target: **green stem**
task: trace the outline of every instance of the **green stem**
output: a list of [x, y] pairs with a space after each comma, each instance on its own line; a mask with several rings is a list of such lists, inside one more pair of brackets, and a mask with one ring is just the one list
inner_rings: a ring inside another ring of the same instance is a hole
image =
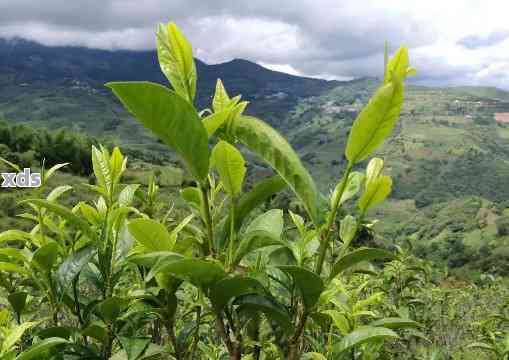
[[230, 217], [230, 232], [228, 248], [227, 263], [227, 267], [230, 268], [230, 266], [234, 264], [233, 251], [233, 245], [236, 238], [235, 229], [235, 216], [236, 198], [232, 196], [231, 202]]
[[329, 330], [329, 332], [327, 342], [327, 349], [326, 358], [328, 359], [330, 356], [332, 352], [333, 348], [333, 342], [332, 344], [333, 338], [333, 326], [331, 323]]
[[41, 208], [38, 208], [37, 212], [39, 225], [39, 231], [41, 235], [41, 242], [42, 246], [46, 245], [45, 232], [44, 226], [45, 227], [44, 223], [44, 219], [41, 212]]
[[321, 274], [325, 257], [329, 243], [332, 230], [336, 217], [339, 206], [339, 203], [348, 183], [348, 179], [353, 167], [353, 163], [349, 163], [346, 169], [345, 173], [341, 182], [341, 186], [333, 204], [332, 205], [331, 213], [327, 221], [324, 233], [322, 234], [319, 252], [319, 257], [315, 268], [315, 272], [319, 275]]
[[203, 198], [204, 204], [204, 213], [205, 217], [204, 221], [207, 229], [209, 252], [210, 256], [211, 254], [214, 258], [214, 238], [212, 218], [210, 211], [209, 194], [208, 186], [200, 186]]

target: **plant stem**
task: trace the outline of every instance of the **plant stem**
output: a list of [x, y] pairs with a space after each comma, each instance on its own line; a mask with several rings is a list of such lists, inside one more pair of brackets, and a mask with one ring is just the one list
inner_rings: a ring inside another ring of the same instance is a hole
[[197, 306], [196, 309], [196, 330], [194, 336], [193, 342], [190, 354], [190, 359], [192, 360], [196, 351], [197, 346], [199, 338], [199, 332], [201, 320], [201, 306]]
[[173, 319], [166, 321], [166, 330], [167, 330], [170, 341], [174, 349], [174, 354], [177, 359], [180, 359], [180, 352], [178, 346], [177, 340], [174, 327], [174, 323]]
[[353, 167], [353, 164], [349, 163], [346, 169], [345, 173], [341, 182], [341, 186], [333, 204], [332, 203], [331, 213], [328, 219], [324, 232], [321, 236], [321, 241], [319, 251], [319, 256], [318, 260], [316, 264], [315, 273], [320, 275], [322, 271], [325, 258], [330, 239], [331, 232], [334, 225], [339, 205], [340, 200], [345, 190], [348, 183], [348, 179]]
[[204, 221], [207, 229], [209, 251], [209, 255], [212, 255], [214, 258], [214, 237], [212, 219], [210, 211], [209, 194], [209, 187], [204, 185], [200, 186], [204, 203], [204, 207], [205, 217]]
[[111, 324], [107, 324], [107, 340], [103, 348], [103, 359], [106, 360], [110, 359], [112, 351], [113, 343], [113, 331], [112, 326]]
[[231, 341], [230, 336], [227, 334], [226, 329], [222, 315], [219, 313], [217, 314], [216, 323], [216, 327], [225, 344], [230, 355], [231, 356], [233, 356], [234, 350], [233, 345]]
[[236, 198], [232, 196], [231, 202], [230, 217], [230, 233], [228, 246], [227, 263], [227, 268], [231, 268], [229, 267], [234, 264], [233, 251], [233, 244], [235, 240], [236, 236], [235, 231], [235, 214]]
[[[81, 313], [81, 308], [79, 300], [79, 286], [78, 288], [79, 282], [80, 272], [78, 272], [78, 273], [72, 282], [74, 302], [75, 304], [76, 312], [80, 326], [83, 330], [85, 323]], [[89, 344], [88, 343], [87, 336], [83, 334], [83, 340], [85, 345]]]
[[288, 360], [298, 360], [300, 357], [300, 344], [302, 337], [304, 333], [306, 322], [307, 322], [308, 314], [306, 310], [303, 310], [298, 322], [296, 330], [293, 337], [289, 341], [289, 345]]

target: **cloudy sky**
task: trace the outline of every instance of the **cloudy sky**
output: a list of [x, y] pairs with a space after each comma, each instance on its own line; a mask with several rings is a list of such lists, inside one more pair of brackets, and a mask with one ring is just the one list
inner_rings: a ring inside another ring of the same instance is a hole
[[509, 90], [509, 1], [505, 0], [251, 0], [8, 0], [0, 0], [0, 37], [20, 36], [50, 45], [77, 45], [107, 49], [149, 49], [154, 47], [154, 30], [158, 22], [175, 21], [192, 41], [196, 56], [208, 63], [217, 63], [236, 58], [244, 58], [274, 69], [302, 75], [341, 79], [364, 76], [378, 76], [382, 71], [384, 41], [388, 39], [392, 50], [402, 43], [410, 46], [412, 63], [419, 71], [416, 82], [433, 85], [491, 85]]

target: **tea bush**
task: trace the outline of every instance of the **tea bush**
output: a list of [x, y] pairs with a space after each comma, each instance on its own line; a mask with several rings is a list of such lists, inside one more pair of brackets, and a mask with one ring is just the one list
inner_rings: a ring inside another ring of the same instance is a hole
[[[439, 352], [447, 356], [461, 350], [449, 322], [440, 317], [440, 336], [449, 336], [446, 341], [433, 339], [429, 331], [438, 327], [434, 315], [437, 307], [450, 305], [440, 287], [433, 283], [431, 266], [414, 258], [398, 247], [396, 252], [363, 245], [372, 244], [372, 222], [367, 219], [368, 211], [392, 193], [392, 179], [384, 173], [384, 160], [370, 157], [390, 134], [399, 117], [404, 98], [405, 78], [413, 73], [405, 46], [399, 49], [390, 60], [386, 56], [384, 80], [352, 125], [344, 153], [346, 165], [333, 192], [324, 197], [288, 142], [263, 120], [243, 114], [248, 104], [240, 95], [231, 97], [219, 79], [210, 109], [197, 109], [194, 104], [197, 76], [191, 47], [175, 24], [161, 25], [156, 35], [159, 63], [172, 88], [148, 82], [118, 82], [106, 84], [138, 121], [180, 156], [193, 180], [179, 191], [188, 209], [184, 212], [160, 201], [158, 184], [153, 176], [147, 186], [122, 183], [128, 160], [118, 148], [92, 147], [91, 157], [95, 183], [83, 185], [96, 195], [95, 202], [80, 201], [68, 208], [59, 201], [74, 189], [66, 184], [48, 190], [48, 180], [65, 164], [60, 164], [43, 171], [43, 183], [37, 195], [22, 202], [26, 212], [19, 216], [34, 223], [32, 230], [11, 229], [0, 234], [0, 283], [10, 307], [0, 310], [1, 359], [273, 359], [364, 359], [437, 358]], [[262, 179], [246, 191], [246, 151], [270, 166], [276, 175]], [[292, 212], [274, 208], [262, 212], [259, 208], [284, 189], [292, 191], [299, 203]], [[498, 341], [481, 338], [470, 346], [506, 354]], [[474, 338], [467, 326], [457, 330]], [[428, 343], [441, 345], [437, 353]]]

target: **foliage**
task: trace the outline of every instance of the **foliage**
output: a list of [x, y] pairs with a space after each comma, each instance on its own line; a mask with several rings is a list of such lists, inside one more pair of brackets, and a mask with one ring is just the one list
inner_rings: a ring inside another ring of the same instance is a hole
[[[0, 232], [0, 282], [8, 308], [0, 310], [1, 359], [234, 359], [481, 359], [489, 354], [507, 356], [507, 287], [503, 279], [484, 275], [478, 277], [476, 285], [459, 281], [429, 262], [415, 258], [409, 251], [428, 252], [452, 266], [463, 266], [467, 249], [461, 232], [476, 230], [478, 214], [487, 206], [482, 199], [472, 198], [455, 207], [450, 204], [435, 205], [429, 212], [443, 218], [457, 217], [456, 222], [417, 218], [398, 229], [398, 235], [407, 238], [408, 248], [373, 248], [374, 223], [368, 219], [369, 211], [382, 204], [392, 191], [392, 179], [383, 173], [387, 165], [381, 158], [372, 158], [363, 170], [364, 163], [396, 127], [404, 96], [404, 77], [413, 73], [404, 47], [386, 65], [384, 81], [364, 110], [352, 119], [345, 155], [336, 165], [346, 165], [329, 196], [324, 196], [292, 146], [272, 127], [259, 118], [243, 115], [249, 105], [238, 97], [230, 97], [219, 79], [210, 108], [199, 111], [196, 102], [196, 69], [190, 45], [175, 24], [161, 25], [157, 36], [160, 66], [173, 89], [142, 81], [107, 84], [136, 118], [181, 157], [192, 179], [180, 187], [175, 206], [168, 206], [158, 175], [153, 172], [143, 184], [127, 184], [127, 159], [118, 147], [87, 146], [89, 167], [95, 179], [85, 186], [92, 195], [78, 200], [69, 196], [74, 187], [64, 184], [50, 190], [49, 185], [65, 162], [77, 162], [63, 152], [44, 169], [43, 187], [34, 191], [21, 204], [25, 212], [20, 216], [31, 225]], [[252, 162], [272, 168], [277, 175], [252, 184]], [[415, 237], [428, 235], [439, 238], [429, 248], [413, 249]], [[41, 135], [18, 128], [2, 133], [9, 142], [13, 135], [37, 138]], [[295, 195], [285, 206], [274, 206], [285, 187]], [[18, 197], [2, 198], [11, 216]], [[496, 223], [499, 238], [504, 238], [504, 217], [500, 215]], [[8, 157], [14, 163], [20, 163], [20, 157]], [[27, 149], [15, 149], [23, 155]]]
[[[196, 73], [191, 47], [175, 24], [160, 26], [158, 34], [159, 64], [174, 89], [147, 82], [107, 83], [126, 107], [142, 124], [179, 155], [194, 180], [193, 184], [182, 189], [181, 195], [188, 207], [187, 214], [168, 212], [162, 216], [157, 204], [159, 188], [152, 177], [146, 190], [137, 184], [124, 184], [121, 179], [127, 168], [127, 159], [116, 146], [111, 152], [104, 146], [92, 146], [91, 157], [95, 183], [86, 187], [97, 196], [93, 202], [81, 201], [69, 208], [58, 201], [72, 188], [63, 184], [42, 197], [47, 180], [38, 195], [23, 202], [27, 210], [22, 216], [35, 224], [30, 231], [9, 230], [0, 234], [3, 245], [0, 266], [3, 285], [19, 324], [38, 321], [30, 335], [32, 346], [17, 356], [22, 360], [39, 356], [102, 359], [116, 358], [143, 359], [172, 356], [178, 359], [191, 359], [227, 353], [232, 360], [249, 356], [256, 359], [286, 358], [297, 359], [315, 353], [329, 358], [360, 357], [367, 359], [386, 352], [386, 343], [402, 338], [397, 332], [421, 326], [408, 317], [384, 316], [389, 313], [375, 311], [373, 307], [382, 303], [384, 293], [374, 289], [375, 276], [359, 277], [353, 275], [367, 265], [365, 273], [374, 275], [373, 261], [394, 259], [394, 255], [382, 249], [353, 247], [365, 228], [367, 212], [390, 194], [393, 181], [383, 173], [384, 161], [375, 158], [370, 161], [365, 175], [352, 171], [354, 165], [371, 154], [389, 134], [399, 115], [404, 92], [404, 80], [409, 70], [407, 48], [401, 48], [387, 65], [385, 82], [355, 122], [349, 137], [346, 153], [349, 162], [330, 200], [320, 194], [312, 178], [293, 149], [278, 132], [260, 119], [242, 115], [248, 103], [240, 101], [240, 96], [230, 98], [220, 80], [210, 110], [198, 111], [195, 106]], [[251, 191], [245, 192], [246, 162], [237, 147], [240, 143], [267, 163], [279, 176], [255, 185]], [[305, 213], [285, 212], [278, 208], [255, 214], [256, 207], [281, 189], [287, 185], [301, 202]], [[37, 303], [49, 317], [42, 318], [25, 310]], [[357, 210], [346, 215], [341, 206], [356, 199], [358, 193]], [[43, 172], [50, 178], [61, 165]], [[141, 198], [141, 206], [133, 206]]]

